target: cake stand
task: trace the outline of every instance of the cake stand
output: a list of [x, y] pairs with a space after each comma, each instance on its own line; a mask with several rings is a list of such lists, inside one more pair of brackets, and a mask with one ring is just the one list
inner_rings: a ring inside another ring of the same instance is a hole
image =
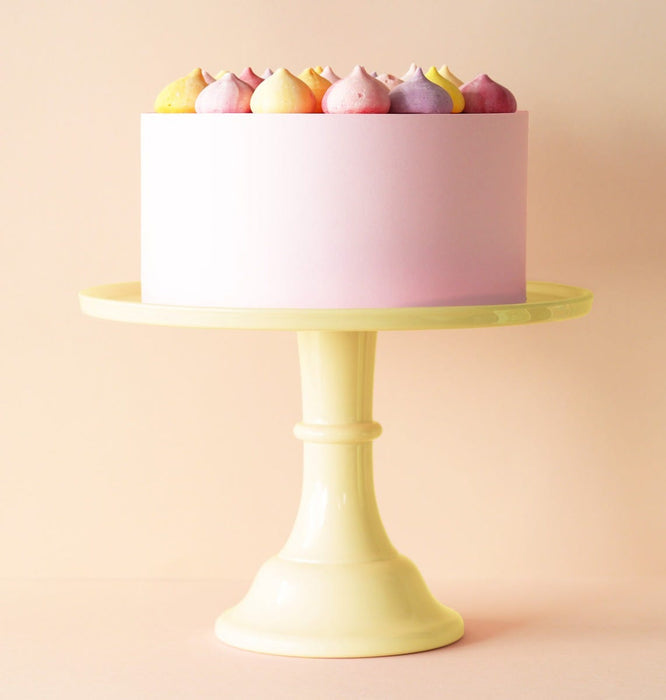
[[586, 289], [550, 283], [528, 282], [526, 303], [481, 306], [332, 310], [199, 308], [143, 304], [139, 282], [100, 285], [79, 293], [82, 312], [99, 318], [136, 323], [187, 327], [297, 330], [302, 384], [303, 420], [295, 425], [295, 436], [304, 442], [304, 472], [301, 501], [292, 532], [281, 552], [262, 565], [244, 599], [217, 619], [215, 634], [231, 646], [272, 654], [313, 657], [359, 657], [393, 655], [427, 650], [453, 643], [463, 635], [463, 621], [458, 613], [436, 602], [415, 565], [393, 547], [382, 524], [375, 497], [372, 460], [372, 441], [380, 435], [381, 427], [372, 416], [374, 362], [377, 330], [449, 329], [515, 325], [569, 319], [588, 313], [593, 295]]

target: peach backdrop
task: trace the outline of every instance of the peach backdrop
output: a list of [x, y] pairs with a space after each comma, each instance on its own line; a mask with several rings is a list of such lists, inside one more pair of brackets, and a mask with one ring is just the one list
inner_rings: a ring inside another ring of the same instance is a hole
[[6, 3], [0, 48], [3, 70], [0, 146], [2, 154], [2, 294], [0, 492], [0, 577], [226, 577], [249, 580], [260, 561], [281, 547], [293, 522], [300, 489], [300, 445], [290, 433], [301, 412], [295, 336], [286, 332], [206, 331], [129, 326], [84, 318], [78, 310], [77, 290], [100, 283], [139, 278], [139, 117], [163, 85], [199, 64], [211, 71], [284, 65], [298, 71], [312, 63], [329, 63], [341, 74], [358, 64], [402, 74], [412, 59], [425, 66], [446, 62], [464, 79], [485, 71], [510, 87], [531, 115], [528, 278], [589, 286], [597, 293], [593, 313], [580, 321], [505, 329], [379, 334], [374, 412], [385, 433], [375, 444], [377, 491], [384, 522], [396, 546], [414, 559], [428, 580], [460, 577], [657, 575], [666, 572], [665, 442], [665, 219], [666, 99], [663, 75], [666, 8], [663, 2], [534, 0], [364, 3], [162, 1], [40, 2]]

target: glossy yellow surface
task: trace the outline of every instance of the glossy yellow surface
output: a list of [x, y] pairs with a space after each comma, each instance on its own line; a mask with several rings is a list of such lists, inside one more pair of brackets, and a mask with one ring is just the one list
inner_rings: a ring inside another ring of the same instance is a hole
[[465, 328], [516, 325], [570, 319], [585, 315], [591, 309], [593, 294], [587, 289], [554, 283], [528, 282], [526, 303], [478, 306], [403, 308], [383, 309], [237, 309], [206, 307], [188, 307], [142, 304], [140, 282], [129, 282], [95, 286], [79, 293], [82, 312], [89, 315], [109, 320], [157, 325], [193, 327], [278, 330], [411, 330]]
[[298, 330], [303, 416], [293, 432], [303, 442], [304, 467], [301, 500], [293, 528], [282, 550], [261, 567], [245, 597], [234, 607], [220, 615], [214, 628], [219, 639], [235, 647], [272, 654], [312, 657], [358, 657], [392, 655], [421, 651], [452, 644], [463, 635], [464, 627], [461, 615], [435, 600], [415, 565], [394, 548], [382, 524], [374, 492], [372, 443], [381, 433], [381, 427], [373, 418], [373, 384], [377, 330], [434, 329], [512, 325], [573, 318], [589, 312], [593, 295], [587, 290], [555, 284], [529, 283], [526, 304], [464, 307], [341, 310], [285, 310], [190, 308], [142, 304], [139, 283], [125, 283], [92, 288], [80, 293], [82, 311], [93, 316], [127, 322], [196, 327], [286, 329]]

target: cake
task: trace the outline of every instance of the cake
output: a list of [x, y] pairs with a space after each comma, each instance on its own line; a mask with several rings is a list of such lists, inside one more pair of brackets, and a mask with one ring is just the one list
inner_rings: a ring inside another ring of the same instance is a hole
[[[232, 74], [193, 90], [196, 98], [218, 91], [224, 105], [241, 105], [237, 111], [163, 110], [141, 116], [141, 266], [142, 300], [146, 303], [244, 308], [376, 308], [517, 303], [525, 300], [525, 237], [528, 114], [522, 111], [499, 111], [451, 112], [452, 100], [432, 91], [419, 70], [393, 89], [367, 75], [373, 98], [384, 113], [366, 113], [345, 101], [344, 81], [335, 82], [315, 100], [293, 82], [271, 103], [271, 91], [279, 86], [278, 71], [248, 93]], [[492, 99], [484, 100], [488, 85], [482, 81], [469, 103], [505, 105], [503, 94], [491, 87]], [[435, 105], [430, 113], [411, 113], [415, 105]], [[317, 101], [328, 114], [311, 113]], [[248, 95], [257, 109], [247, 113]], [[387, 112], [384, 95], [394, 95]], [[357, 80], [349, 99], [360, 94]], [[299, 100], [308, 107], [299, 112]]]

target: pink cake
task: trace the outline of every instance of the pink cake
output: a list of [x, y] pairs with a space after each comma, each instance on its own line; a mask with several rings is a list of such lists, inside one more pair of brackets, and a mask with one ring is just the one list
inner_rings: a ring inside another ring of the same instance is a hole
[[252, 114], [248, 113], [146, 114], [142, 115], [142, 296], [147, 303], [247, 308], [337, 308], [408, 307], [523, 302], [525, 298], [526, 179], [528, 118], [526, 112], [467, 114]]

